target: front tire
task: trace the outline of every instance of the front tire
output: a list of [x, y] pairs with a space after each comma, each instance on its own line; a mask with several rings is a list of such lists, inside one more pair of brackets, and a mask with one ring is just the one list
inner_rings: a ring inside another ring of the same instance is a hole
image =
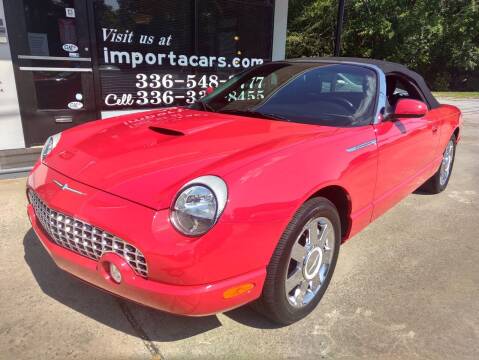
[[455, 157], [456, 147], [456, 139], [455, 135], [452, 135], [443, 153], [443, 157], [441, 165], [435, 174], [423, 185], [422, 189], [432, 194], [437, 194], [445, 190], [449, 182], [452, 172]]
[[267, 268], [267, 274], [261, 298], [253, 305], [257, 310], [275, 322], [286, 325], [297, 321], [306, 316], [314, 310], [323, 296], [329, 284], [336, 265], [341, 239], [341, 226], [338, 211], [330, 201], [321, 197], [308, 200], [296, 213], [283, 234], [278, 244]]

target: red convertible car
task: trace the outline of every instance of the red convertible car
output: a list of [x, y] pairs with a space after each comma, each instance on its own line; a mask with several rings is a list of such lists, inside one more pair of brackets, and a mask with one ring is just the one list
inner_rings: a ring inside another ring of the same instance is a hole
[[28, 214], [35, 232], [58, 266], [77, 277], [108, 292], [157, 309], [184, 315], [205, 315], [228, 310], [252, 302], [255, 308], [276, 322], [287, 324], [298, 320], [312, 311], [325, 293], [336, 265], [340, 245], [420, 186], [431, 193], [438, 193], [445, 189], [451, 175], [456, 145], [461, 135], [461, 113], [456, 107], [437, 103], [421, 76], [401, 65], [377, 60], [346, 58], [306, 58], [264, 64], [241, 73], [190, 107], [170, 108], [92, 122], [63, 132], [48, 139], [27, 183]]

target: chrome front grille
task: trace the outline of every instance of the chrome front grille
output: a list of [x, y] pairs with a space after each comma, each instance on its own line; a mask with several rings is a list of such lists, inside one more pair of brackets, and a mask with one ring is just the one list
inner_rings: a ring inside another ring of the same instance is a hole
[[137, 274], [143, 277], [147, 277], [148, 271], [146, 261], [143, 255], [137, 248], [115, 236], [85, 222], [49, 208], [38, 196], [35, 192], [29, 190], [28, 195], [37, 217], [45, 231], [56, 244], [77, 253], [94, 260], [98, 260], [104, 253], [109, 252], [115, 253], [124, 258], [130, 265]]

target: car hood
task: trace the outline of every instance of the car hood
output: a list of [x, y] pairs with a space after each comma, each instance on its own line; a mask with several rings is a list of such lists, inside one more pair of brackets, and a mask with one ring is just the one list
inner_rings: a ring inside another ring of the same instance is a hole
[[334, 128], [316, 126], [190, 110], [182, 108], [171, 108], [152, 112], [124, 116], [94, 122], [64, 132], [58, 145], [45, 161], [47, 166], [71, 178], [90, 186], [155, 209], [160, 209], [169, 207], [174, 196], [182, 185], [198, 176], [205, 175], [214, 175], [223, 176], [232, 170], [291, 145], [319, 135], [325, 135], [335, 130]]

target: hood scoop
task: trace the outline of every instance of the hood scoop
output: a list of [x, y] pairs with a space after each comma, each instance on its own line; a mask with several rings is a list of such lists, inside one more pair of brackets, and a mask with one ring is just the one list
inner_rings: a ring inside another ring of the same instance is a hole
[[155, 132], [163, 135], [179, 137], [185, 135], [184, 133], [179, 131], [165, 128], [153, 126], [150, 126], [149, 129]]

